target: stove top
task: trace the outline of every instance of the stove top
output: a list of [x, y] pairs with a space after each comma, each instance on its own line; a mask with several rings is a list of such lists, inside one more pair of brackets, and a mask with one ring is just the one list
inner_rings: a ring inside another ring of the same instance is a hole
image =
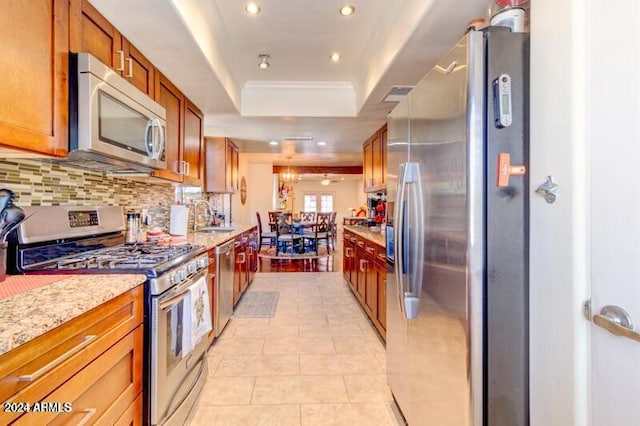
[[153, 244], [128, 244], [99, 249], [65, 257], [53, 261], [47, 266], [58, 269], [142, 269], [155, 268], [162, 264], [170, 260], [198, 250], [196, 246], [189, 244], [177, 246], [164, 246]]
[[[124, 216], [121, 207], [95, 206], [48, 206], [46, 207], [25, 207], [25, 211], [32, 216], [30, 220], [24, 222], [10, 238], [9, 249], [7, 253], [7, 270], [13, 274], [84, 274], [107, 273], [115, 274], [128, 273], [146, 274], [150, 294], [159, 294], [169, 288], [177, 272], [192, 264], [196, 265], [194, 270], [200, 270], [207, 264], [206, 247], [189, 244], [171, 245], [164, 245], [153, 243], [124, 244]], [[188, 271], [179, 276], [188, 276]]]

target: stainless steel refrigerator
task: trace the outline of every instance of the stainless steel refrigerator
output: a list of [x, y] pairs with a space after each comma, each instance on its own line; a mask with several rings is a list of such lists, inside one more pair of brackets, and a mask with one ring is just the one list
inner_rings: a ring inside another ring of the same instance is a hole
[[506, 28], [492, 28], [479, 32], [473, 31], [464, 36], [388, 116], [388, 222], [387, 230], [389, 273], [387, 284], [387, 378], [395, 399], [409, 425], [465, 426], [469, 425], [516, 426], [529, 424], [528, 371], [528, 130], [528, 34], [512, 33]]

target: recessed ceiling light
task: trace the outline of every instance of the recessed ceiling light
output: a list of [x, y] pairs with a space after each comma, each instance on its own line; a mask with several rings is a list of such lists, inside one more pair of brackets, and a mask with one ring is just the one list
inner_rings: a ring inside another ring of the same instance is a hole
[[270, 141], [269, 144], [273, 146], [277, 146], [279, 144], [278, 142], [274, 140], [275, 141]]
[[325, 146], [326, 144], [326, 142], [322, 141], [317, 142], [317, 145], [320, 146]]
[[269, 68], [270, 64], [269, 60], [270, 56], [271, 55], [265, 54], [261, 54], [257, 56], [260, 60], [259, 64], [259, 68], [264, 70], [268, 68]]
[[252, 15], [256, 15], [261, 12], [261, 8], [258, 4], [253, 2], [248, 2], [250, 3], [245, 4], [244, 8], [246, 12]]
[[339, 9], [339, 13], [343, 16], [349, 16], [355, 13], [355, 7], [351, 5], [348, 4], [343, 6]]
[[335, 52], [330, 55], [331, 62], [337, 62], [341, 59], [341, 55], [339, 53]]

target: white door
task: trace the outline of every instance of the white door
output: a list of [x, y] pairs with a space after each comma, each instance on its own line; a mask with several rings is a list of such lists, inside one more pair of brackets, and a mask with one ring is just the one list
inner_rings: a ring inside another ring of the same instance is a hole
[[622, 425], [640, 425], [640, 37], [637, 26], [640, 19], [640, 3], [636, 0], [592, 1], [587, 21], [590, 34], [587, 53], [588, 69], [588, 129], [591, 148], [591, 190], [590, 194], [591, 218], [591, 272], [592, 315], [598, 314], [605, 305], [615, 305], [625, 310], [635, 322], [636, 340], [617, 336], [593, 323], [591, 330], [591, 417], [593, 426]]

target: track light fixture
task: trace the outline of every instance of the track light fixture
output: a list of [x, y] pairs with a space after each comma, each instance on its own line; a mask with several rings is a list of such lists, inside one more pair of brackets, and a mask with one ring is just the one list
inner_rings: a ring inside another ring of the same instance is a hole
[[260, 69], [266, 69], [270, 67], [270, 63], [269, 61], [270, 55], [266, 54], [259, 54], [258, 57], [260, 61], [258, 65]]

